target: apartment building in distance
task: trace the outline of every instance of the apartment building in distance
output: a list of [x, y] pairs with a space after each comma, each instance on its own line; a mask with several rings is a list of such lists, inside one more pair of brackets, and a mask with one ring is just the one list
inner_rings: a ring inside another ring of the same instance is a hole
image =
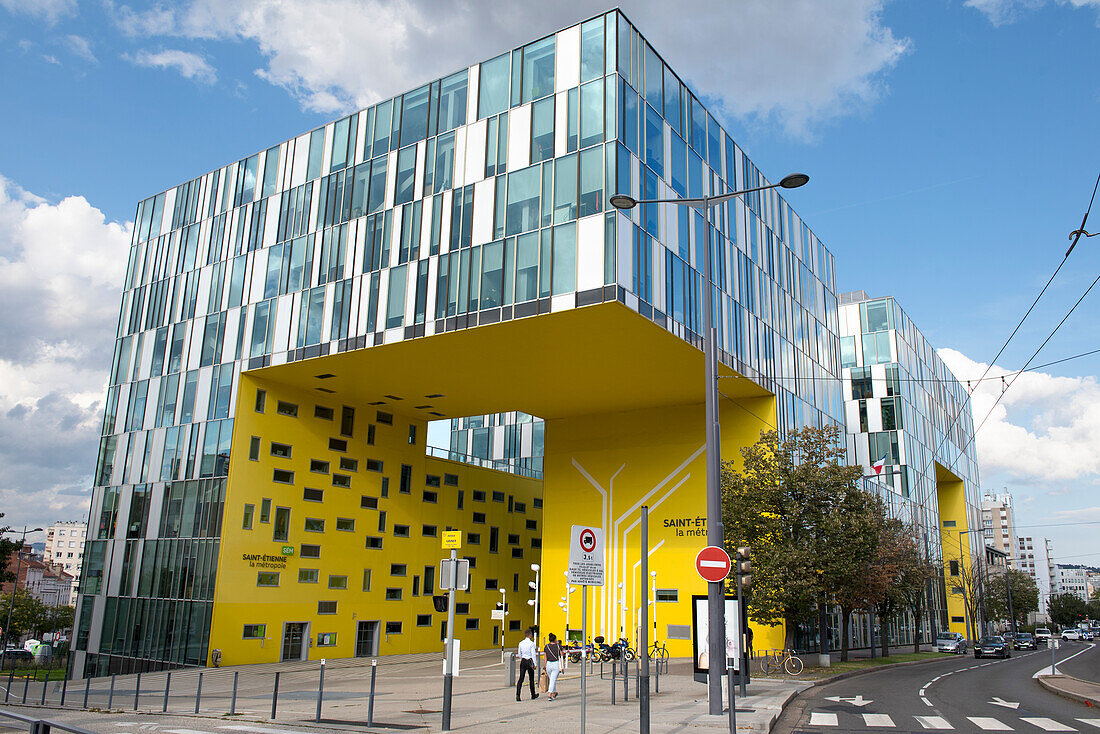
[[1039, 608], [1037, 612], [1038, 619], [1049, 620], [1048, 605], [1050, 597], [1057, 590], [1056, 565], [1054, 561], [1053, 543], [1050, 539], [1038, 536], [1019, 536], [1016, 540], [1014, 567], [1029, 574], [1039, 590]]
[[1055, 581], [1053, 591], [1054, 595], [1065, 594], [1071, 594], [1087, 602], [1089, 598], [1088, 581], [1088, 569], [1077, 565], [1061, 564], [1056, 564], [1054, 568]]
[[1000, 494], [992, 493], [986, 493], [982, 496], [981, 505], [982, 534], [985, 544], [994, 547], [1006, 554], [1009, 559], [1009, 566], [1014, 568], [1018, 567], [1016, 561], [1016, 526], [1011, 493], [1005, 492]]
[[87, 523], [76, 521], [55, 522], [46, 528], [46, 539], [43, 560], [54, 567], [62, 570], [74, 579], [72, 592], [74, 601], [79, 581], [85, 546], [87, 529]]

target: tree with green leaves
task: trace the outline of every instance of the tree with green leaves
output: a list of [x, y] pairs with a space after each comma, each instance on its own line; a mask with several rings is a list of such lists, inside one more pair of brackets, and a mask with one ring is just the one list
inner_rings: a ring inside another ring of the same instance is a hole
[[[839, 444], [840, 428], [830, 426], [823, 428], [805, 427], [781, 439], [776, 431], [762, 432], [758, 441], [742, 450], [741, 468], [727, 461], [722, 471], [723, 509], [726, 548], [751, 545], [754, 559], [753, 592], [748, 601], [748, 610], [755, 621], [772, 627], [785, 622], [788, 636], [786, 647], [793, 647], [793, 635], [799, 624], [812, 622], [831, 591], [829, 580], [841, 575], [828, 567], [831, 557], [830, 518], [853, 492], [859, 492], [860, 468], [844, 464], [846, 450]], [[826, 643], [822, 634], [822, 653]]]
[[1086, 618], [1088, 613], [1088, 608], [1084, 600], [1073, 594], [1063, 593], [1051, 597], [1048, 607], [1048, 612], [1052, 622], [1062, 627], [1073, 627]]
[[1008, 593], [1011, 592], [1012, 615], [1017, 625], [1023, 625], [1026, 621], [1028, 614], [1038, 610], [1039, 590], [1029, 573], [1015, 569], [994, 569], [989, 572], [986, 578], [984, 600], [987, 617], [992, 620], [1010, 621]]
[[[15, 603], [12, 611], [10, 628], [7, 635], [9, 642], [19, 640], [22, 636], [37, 631], [43, 619], [48, 607], [24, 589], [20, 589], [15, 595]], [[12, 603], [11, 593], [0, 596], [0, 603], [5, 614]]]
[[[15, 564], [10, 563], [10, 560], [15, 558], [15, 554], [22, 549], [23, 544], [22, 541], [11, 540], [7, 537], [11, 530], [9, 526], [4, 525], [0, 527], [0, 583], [10, 583], [16, 580]], [[0, 518], [4, 518], [4, 513], [0, 513]]]

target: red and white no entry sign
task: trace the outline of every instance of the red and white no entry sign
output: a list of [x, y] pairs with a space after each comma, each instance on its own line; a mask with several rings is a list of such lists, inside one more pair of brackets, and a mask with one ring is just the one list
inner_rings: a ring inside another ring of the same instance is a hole
[[590, 553], [595, 549], [596, 543], [595, 533], [590, 528], [586, 528], [581, 532], [579, 541], [581, 547], [585, 552]]
[[732, 567], [730, 557], [724, 549], [714, 546], [708, 546], [699, 551], [696, 557], [695, 564], [696, 570], [703, 579], [709, 582], [720, 582], [728, 576]]

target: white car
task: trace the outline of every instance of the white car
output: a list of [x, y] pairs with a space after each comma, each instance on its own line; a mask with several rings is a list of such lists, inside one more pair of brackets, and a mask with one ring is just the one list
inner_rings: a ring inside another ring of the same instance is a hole
[[1034, 634], [1035, 639], [1037, 643], [1048, 644], [1052, 636], [1049, 628], [1036, 628]]
[[1079, 630], [1074, 628], [1070, 628], [1062, 631], [1061, 636], [1062, 641], [1072, 640], [1081, 640], [1081, 634]]

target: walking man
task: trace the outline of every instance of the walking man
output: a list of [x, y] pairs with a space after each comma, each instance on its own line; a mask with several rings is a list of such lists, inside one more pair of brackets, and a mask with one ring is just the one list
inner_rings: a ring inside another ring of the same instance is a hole
[[533, 631], [528, 628], [525, 638], [519, 643], [517, 653], [520, 659], [520, 667], [516, 690], [516, 700], [521, 701], [521, 691], [525, 674], [529, 676], [531, 699], [536, 699], [540, 696], [535, 689], [536, 661], [537, 649], [533, 639]]

